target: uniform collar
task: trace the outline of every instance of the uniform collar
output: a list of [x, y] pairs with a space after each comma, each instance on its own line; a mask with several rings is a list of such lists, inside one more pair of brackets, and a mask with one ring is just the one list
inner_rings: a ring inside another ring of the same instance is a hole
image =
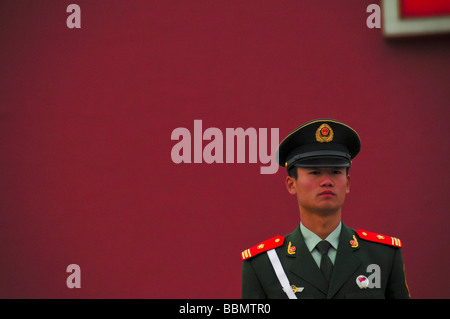
[[[317, 235], [313, 232], [307, 228], [300, 222], [300, 230], [304, 239], [304, 241], [309, 251], [312, 252], [315, 248], [316, 246], [322, 239]], [[331, 244], [333, 248], [337, 250], [339, 243], [339, 239], [341, 231], [342, 226], [342, 222], [340, 222], [336, 228], [331, 232], [325, 240], [326, 240]]]

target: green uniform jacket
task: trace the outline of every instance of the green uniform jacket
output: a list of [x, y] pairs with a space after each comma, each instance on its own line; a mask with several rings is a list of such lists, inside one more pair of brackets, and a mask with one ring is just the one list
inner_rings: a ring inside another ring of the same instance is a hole
[[[355, 230], [348, 228], [343, 224], [340, 236], [338, 248], [329, 289], [327, 291], [327, 284], [305, 243], [299, 227], [293, 232], [285, 237], [284, 243], [279, 247], [275, 248], [287, 277], [294, 290], [298, 299], [304, 299], [317, 298], [321, 299], [342, 298], [409, 298], [409, 291], [406, 282], [401, 248], [381, 243], [365, 240], [358, 237]], [[258, 299], [263, 298], [288, 298], [277, 277], [266, 252], [264, 252], [243, 261], [242, 276], [242, 298]], [[366, 277], [374, 284], [366, 288], [360, 288], [357, 283], [357, 278], [360, 274]], [[290, 243], [290, 254], [288, 249]], [[295, 247], [294, 254], [292, 247]]]

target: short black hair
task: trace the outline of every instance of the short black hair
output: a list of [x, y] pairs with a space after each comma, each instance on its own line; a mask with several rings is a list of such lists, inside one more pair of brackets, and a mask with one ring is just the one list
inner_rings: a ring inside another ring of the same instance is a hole
[[296, 166], [291, 166], [293, 167], [289, 168], [287, 172], [288, 172], [288, 176], [293, 177], [296, 181], [298, 177], [297, 168]]
[[[291, 166], [293, 167], [289, 168], [287, 172], [288, 172], [288, 176], [293, 177], [296, 181], [298, 177], [298, 173], [297, 168], [296, 166]], [[346, 170], [346, 174], [348, 177], [350, 167], [347, 167]]]

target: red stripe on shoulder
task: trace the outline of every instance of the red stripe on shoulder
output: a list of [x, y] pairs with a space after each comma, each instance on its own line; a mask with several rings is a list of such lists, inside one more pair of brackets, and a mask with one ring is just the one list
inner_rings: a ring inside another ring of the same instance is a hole
[[248, 249], [244, 250], [241, 254], [242, 260], [245, 260], [255, 256], [261, 253], [280, 246], [283, 245], [284, 241], [284, 237], [279, 235], [272, 238], [262, 242]]
[[368, 231], [366, 230], [358, 229], [357, 231], [357, 235], [362, 239], [370, 241], [384, 244], [392, 246], [401, 248], [402, 244], [401, 240], [395, 237], [390, 236], [377, 233]]

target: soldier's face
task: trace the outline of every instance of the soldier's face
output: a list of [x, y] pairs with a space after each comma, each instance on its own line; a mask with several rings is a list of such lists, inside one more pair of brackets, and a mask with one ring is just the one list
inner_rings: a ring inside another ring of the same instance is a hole
[[286, 181], [286, 185], [289, 192], [296, 195], [300, 209], [303, 209], [320, 214], [329, 214], [340, 210], [350, 189], [350, 176], [346, 175], [346, 168], [297, 168], [298, 177], [296, 180], [289, 176]]

